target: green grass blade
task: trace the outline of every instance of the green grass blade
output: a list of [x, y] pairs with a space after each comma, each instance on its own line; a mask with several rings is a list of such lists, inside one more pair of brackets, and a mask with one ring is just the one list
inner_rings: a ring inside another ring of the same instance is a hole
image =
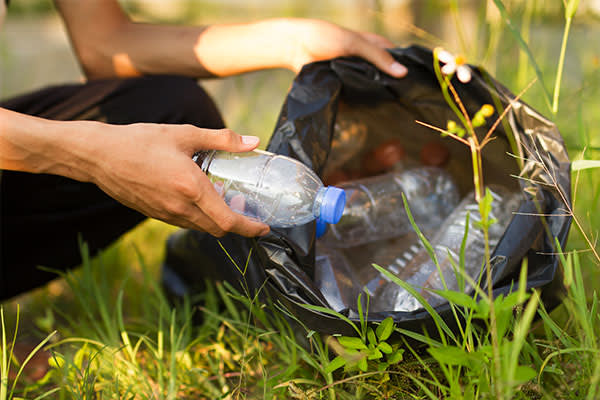
[[25, 367], [30, 360], [57, 332], [58, 331], [53, 331], [41, 342], [32, 350], [22, 363], [16, 375], [8, 398], [12, 398], [18, 380]]
[[56, 388], [50, 390], [34, 398], [33, 400], [41, 400], [49, 396], [50, 396], [60, 390], [62, 389], [60, 387], [56, 387]]
[[518, 29], [514, 25], [506, 9], [501, 0], [493, 0], [502, 17], [505, 21], [508, 28], [522, 49], [527, 55], [536, 73], [536, 75], [542, 87], [546, 102], [549, 109], [552, 110], [552, 101], [551, 96], [544, 82], [542, 73], [529, 47], [521, 35]]
[[337, 317], [350, 325], [357, 333], [361, 338], [362, 336], [361, 331], [350, 319], [343, 315], [331, 309], [319, 306], [307, 304], [301, 304], [301, 306], [308, 309], [313, 311], [317, 311], [322, 313]]
[[176, 309], [172, 309], [171, 318], [169, 333], [170, 337], [170, 355], [169, 376], [167, 398], [168, 400], [172, 400], [176, 398], [177, 365], [176, 363], [177, 359], [176, 355], [178, 347], [178, 342], [176, 339], [175, 331], [176, 317]]
[[508, 375], [507, 383], [514, 382], [517, 377], [517, 372], [519, 356], [526, 340], [533, 318], [535, 315], [540, 299], [538, 293], [534, 291], [530, 299], [520, 320], [518, 321], [513, 334], [513, 340], [511, 344], [511, 353], [509, 358], [507, 371]]
[[600, 168], [600, 160], [576, 160], [571, 163], [571, 171], [580, 171], [582, 170], [596, 168]]
[[0, 306], [0, 320], [2, 327], [2, 335], [1, 350], [0, 377], [0, 400], [6, 400], [7, 393], [8, 377], [7, 351], [8, 352], [6, 345], [6, 333], [4, 317], [4, 311], [2, 306]]
[[443, 342], [446, 344], [446, 337], [450, 337], [456, 342], [456, 338], [454, 334], [447, 325], [446, 323], [429, 303], [425, 300], [423, 296], [419, 293], [409, 284], [403, 281], [386, 269], [381, 267], [376, 264], [372, 264], [374, 268], [411, 294], [412, 296], [416, 298], [419, 302], [432, 317], [434, 320]]

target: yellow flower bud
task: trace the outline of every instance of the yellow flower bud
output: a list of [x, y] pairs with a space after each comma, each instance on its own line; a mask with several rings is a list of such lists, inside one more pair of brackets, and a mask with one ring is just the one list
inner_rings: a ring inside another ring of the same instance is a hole
[[484, 104], [481, 108], [481, 110], [480, 110], [483, 116], [487, 118], [488, 117], [492, 116], [494, 113], [494, 108], [489, 104]]

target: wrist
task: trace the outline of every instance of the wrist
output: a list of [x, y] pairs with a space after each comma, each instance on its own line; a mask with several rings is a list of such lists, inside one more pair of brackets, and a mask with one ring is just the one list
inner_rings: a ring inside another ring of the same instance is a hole
[[102, 154], [103, 144], [107, 141], [102, 128], [105, 124], [92, 121], [48, 121], [50, 130], [53, 138], [46, 145], [44, 154], [40, 158], [45, 161], [40, 166], [40, 172], [65, 176], [80, 181], [95, 183], [96, 172], [99, 168], [99, 161], [104, 157]]
[[33, 173], [46, 173], [60, 175], [82, 181], [91, 181], [92, 161], [98, 139], [100, 135], [92, 135], [90, 131], [97, 123], [85, 121], [66, 122], [62, 121], [53, 121], [0, 109], [0, 168], [10, 170]]

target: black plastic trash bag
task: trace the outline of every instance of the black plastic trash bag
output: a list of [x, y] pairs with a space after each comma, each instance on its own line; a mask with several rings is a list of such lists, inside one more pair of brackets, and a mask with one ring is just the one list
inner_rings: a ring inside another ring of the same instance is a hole
[[[440, 140], [449, 150], [453, 161], [448, 168], [457, 180], [462, 196], [473, 189], [470, 153], [466, 146], [450, 138], [439, 138], [439, 134], [414, 122], [418, 120], [439, 127], [446, 127], [447, 121], [457, 119], [443, 98], [433, 67], [432, 51], [421, 47], [413, 46], [391, 50], [392, 55], [408, 68], [409, 74], [401, 80], [385, 75], [363, 59], [345, 58], [306, 65], [296, 78], [285, 102], [267, 150], [296, 158], [321, 175], [327, 165], [336, 118], [351, 118], [365, 124], [370, 132], [361, 155], [392, 137], [401, 139], [409, 154], [416, 153], [425, 142]], [[492, 254], [494, 289], [496, 295], [514, 290], [523, 258], [528, 257], [528, 287], [542, 289], [542, 298], [548, 308], [558, 304], [562, 287], [555, 245], [555, 237], [564, 247], [571, 221], [565, 214], [563, 198], [557, 187], [570, 203], [570, 164], [563, 141], [555, 125], [521, 101], [515, 102], [505, 118], [514, 133], [519, 155], [512, 151], [502, 124], [495, 130], [496, 139], [483, 149], [483, 167], [485, 184], [499, 184], [527, 194]], [[248, 239], [231, 233], [220, 239], [201, 232], [181, 231], [173, 235], [168, 242], [163, 280], [167, 290], [176, 295], [198, 291], [205, 278], [229, 281], [240, 289], [240, 281], [252, 292], [260, 290], [285, 306], [309, 328], [323, 333], [353, 335], [353, 329], [341, 319], [305, 308], [303, 304], [330, 307], [314, 282], [315, 250], [315, 223], [294, 228], [275, 230], [264, 238]], [[468, 84], [454, 83], [469, 114], [473, 115], [484, 104], [501, 104], [505, 109], [514, 95], [479, 68], [473, 67], [473, 78]], [[391, 315], [399, 327], [411, 330], [431, 329], [434, 325], [431, 317], [424, 309], [411, 312], [369, 312], [368, 321], [378, 322]], [[446, 321], [453, 320], [447, 303], [435, 308]], [[356, 310], [351, 307], [342, 311], [350, 320], [360, 321]], [[523, 170], [519, 171], [517, 157], [525, 160]], [[543, 223], [537, 213], [548, 215]], [[490, 125], [499, 116], [495, 114], [489, 120]], [[515, 179], [520, 174], [529, 179]]]

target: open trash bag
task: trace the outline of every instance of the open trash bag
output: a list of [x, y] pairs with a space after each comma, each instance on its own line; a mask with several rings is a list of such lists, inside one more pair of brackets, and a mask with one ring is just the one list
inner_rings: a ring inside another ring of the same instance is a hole
[[[450, 158], [444, 168], [453, 178], [462, 199], [473, 190], [471, 155], [467, 146], [415, 122], [419, 121], [445, 129], [449, 120], [458, 120], [444, 99], [433, 68], [433, 52], [420, 46], [390, 49], [391, 54], [409, 69], [404, 79], [396, 79], [384, 74], [363, 59], [345, 58], [306, 65], [296, 78], [285, 102], [267, 150], [295, 158], [311, 168], [325, 180], [334, 162], [360, 170], [365, 157], [381, 144], [393, 139], [402, 143], [406, 153], [418, 155], [422, 149], [432, 143], [446, 147]], [[571, 221], [564, 211], [564, 201], [570, 201], [570, 164], [563, 141], [555, 125], [522, 102], [516, 101], [494, 133], [495, 138], [482, 151], [485, 186], [500, 186], [516, 194], [511, 209], [503, 214], [502, 229], [492, 249], [493, 288], [496, 295], [515, 290], [523, 258], [528, 257], [528, 287], [541, 289], [543, 300], [548, 308], [559, 303], [562, 286], [554, 238], [564, 247]], [[323, 333], [352, 335], [354, 331], [347, 323], [335, 317], [302, 306], [308, 304], [335, 309], [354, 321], [358, 321], [356, 295], [371, 277], [364, 282], [342, 285], [335, 274], [345, 274], [331, 257], [328, 271], [316, 266], [315, 222], [303, 226], [273, 231], [265, 237], [250, 240], [231, 233], [219, 240], [205, 233], [185, 230], [175, 233], [168, 242], [163, 277], [164, 286], [174, 295], [192, 294], [200, 289], [205, 279], [225, 280], [239, 288], [267, 295], [284, 306], [309, 328]], [[515, 96], [482, 70], [472, 66], [473, 77], [468, 84], [452, 80], [468, 112], [472, 117], [485, 103], [504, 110]], [[368, 320], [376, 323], [391, 315], [398, 327], [414, 330], [433, 327], [433, 319], [418, 303], [401, 310], [383, 306], [369, 311]], [[336, 128], [352, 122], [357, 127], [345, 131], [352, 133], [352, 151], [336, 144]], [[434, 304], [437, 312], [448, 321], [452, 320], [449, 304], [438, 300]], [[378, 272], [369, 264], [378, 260], [361, 260], [366, 275]], [[481, 129], [482, 136], [498, 117], [497, 110]], [[338, 293], [338, 303], [324, 292], [333, 285]], [[402, 239], [395, 238], [399, 246], [407, 243]], [[356, 264], [358, 256], [351, 260]]]

